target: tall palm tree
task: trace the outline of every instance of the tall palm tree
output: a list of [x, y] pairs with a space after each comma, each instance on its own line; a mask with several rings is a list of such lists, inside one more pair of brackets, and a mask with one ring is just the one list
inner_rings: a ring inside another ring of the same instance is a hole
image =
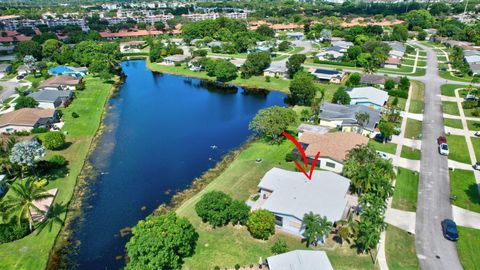
[[50, 232], [52, 231], [53, 225], [57, 224], [58, 225], [63, 225], [63, 221], [62, 216], [67, 210], [67, 205], [65, 204], [58, 204], [56, 203], [51, 206], [49, 210], [45, 215], [45, 220], [41, 221], [37, 228], [37, 234], [38, 234], [44, 229], [48, 227]]
[[34, 205], [34, 201], [44, 199], [53, 196], [47, 193], [44, 189], [35, 185], [33, 178], [28, 178], [24, 181], [18, 181], [9, 188], [13, 191], [13, 195], [9, 195], [3, 202], [3, 208], [7, 217], [15, 217], [19, 225], [22, 219], [27, 219], [29, 223], [29, 228], [31, 232], [33, 229], [33, 219], [32, 214], [30, 210], [32, 209], [39, 213], [45, 212]]
[[368, 125], [370, 118], [369, 120], [370, 116], [367, 112], [357, 112], [355, 116], [357, 122], [360, 127], [360, 128], [358, 133], [360, 134], [362, 133], [364, 128], [367, 123]]
[[344, 241], [350, 243], [350, 239], [354, 236], [357, 230], [358, 221], [357, 223], [357, 221], [353, 219], [353, 214], [350, 212], [347, 218], [348, 219], [338, 221], [338, 224], [341, 226], [337, 232], [337, 235], [341, 242], [342, 246]]
[[305, 214], [302, 221], [302, 225], [305, 229], [303, 235], [307, 241], [307, 247], [311, 244], [316, 245], [320, 239], [323, 243], [324, 236], [328, 235], [328, 234], [332, 229], [332, 222], [328, 221], [326, 217], [321, 217], [320, 215], [310, 212]]

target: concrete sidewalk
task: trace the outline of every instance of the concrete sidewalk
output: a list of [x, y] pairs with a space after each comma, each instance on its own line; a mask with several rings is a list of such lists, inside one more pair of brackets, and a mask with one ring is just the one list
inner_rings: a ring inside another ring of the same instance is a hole
[[401, 146], [406, 146], [417, 149], [421, 150], [421, 140], [415, 140], [407, 138], [402, 138], [401, 136], [402, 134], [399, 135], [398, 136], [396, 135], [392, 136], [392, 141], [390, 142], [397, 144], [397, 148], [399, 144], [400, 146], [400, 153], [401, 151]]
[[480, 213], [475, 212], [471, 211], [452, 205], [453, 215], [454, 221], [460, 226], [472, 228], [476, 229], [480, 229]]
[[415, 234], [416, 213], [414, 212], [405, 211], [392, 208], [388, 208], [385, 215], [385, 222], [413, 234]]

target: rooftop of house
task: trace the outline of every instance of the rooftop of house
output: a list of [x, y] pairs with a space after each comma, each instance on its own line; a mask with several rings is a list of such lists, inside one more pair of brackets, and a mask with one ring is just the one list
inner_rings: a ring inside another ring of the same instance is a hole
[[181, 54], [177, 54], [175, 55], [171, 55], [164, 58], [164, 60], [176, 62], [180, 62], [185, 60], [189, 57], [186, 55]]
[[39, 89], [47, 87], [57, 87], [66, 85], [69, 86], [77, 86], [80, 81], [80, 79], [72, 76], [62, 75], [58, 75], [49, 78], [39, 84], [38, 89]]
[[398, 84], [400, 80], [400, 78], [398, 77], [391, 77], [383, 75], [380, 75], [374, 74], [365, 73], [361, 75], [361, 83], [366, 84], [373, 84], [384, 85], [386, 81], [391, 80], [395, 81]]
[[267, 72], [280, 73], [284, 73], [288, 71], [287, 67], [286, 67], [285, 63], [278, 63], [272, 62], [268, 68], [264, 70]]
[[88, 69], [85, 67], [76, 67], [60, 65], [53, 68], [51, 68], [47, 71], [52, 74], [73, 73], [78, 72], [86, 72]]
[[240, 67], [245, 63], [246, 59], [240, 58], [234, 58], [229, 61], [233, 64], [238, 68]]
[[99, 33], [102, 38], [111, 38], [130, 37], [141, 36], [158, 35], [162, 33], [161, 31], [151, 30], [152, 31], [146, 30], [133, 29], [130, 29], [126, 30], [121, 30], [118, 32], [111, 32], [107, 31], [101, 32]]
[[405, 52], [406, 50], [406, 48], [404, 44], [400, 42], [396, 41], [394, 41], [386, 43], [391, 47], [392, 50], [400, 51], [401, 52]]
[[267, 258], [268, 266], [270, 270], [308, 270], [315, 269], [330, 270], [334, 270], [325, 251], [313, 250], [295, 250], [288, 252], [273, 256]]
[[4, 114], [0, 116], [0, 127], [4, 126], [13, 125], [29, 126], [33, 126], [42, 118], [49, 118], [54, 116], [55, 111], [51, 109], [31, 108], [23, 108], [18, 110], [17, 110]]
[[302, 221], [304, 214], [311, 212], [324, 216], [330, 221], [337, 221], [341, 219], [347, 203], [346, 195], [350, 185], [350, 180], [333, 172], [317, 170], [313, 172], [312, 179], [308, 180], [302, 172], [295, 172], [277, 168], [271, 168], [263, 177], [258, 187], [272, 192], [263, 205], [262, 208], [278, 214], [291, 215]]
[[356, 118], [356, 114], [362, 112], [366, 112], [369, 116], [369, 121], [365, 124], [364, 128], [370, 130], [374, 130], [377, 123], [380, 121], [381, 115], [379, 111], [362, 105], [345, 105], [329, 103], [324, 102], [320, 107], [320, 119], [329, 120], [343, 121], [344, 124], [357, 124]]
[[308, 145], [305, 151], [307, 156], [315, 156], [319, 151], [321, 157], [328, 157], [335, 160], [339, 162], [343, 162], [346, 158], [349, 151], [356, 146], [368, 143], [368, 138], [359, 134], [351, 132], [338, 132], [321, 134], [312, 132], [306, 131], [299, 138], [299, 142], [303, 143]]
[[59, 98], [70, 97], [73, 95], [73, 91], [67, 90], [63, 91], [55, 90], [43, 90], [32, 93], [28, 95], [36, 100], [36, 101], [41, 102], [48, 102], [52, 103], [59, 99]]
[[465, 56], [465, 61], [468, 63], [480, 63], [480, 54], [476, 55], [469, 55]]
[[376, 88], [374, 87], [369, 86], [365, 87], [358, 87], [350, 89], [347, 92], [352, 100], [352, 101], [355, 100], [357, 102], [370, 102], [376, 104], [380, 106], [383, 106], [387, 100], [388, 100], [389, 96], [387, 92]]
[[342, 73], [339, 71], [327, 69], [323, 69], [317, 68], [313, 70], [313, 73], [316, 74], [333, 75], [338, 75]]
[[402, 62], [401, 61], [399, 58], [389, 57], [385, 62], [385, 64], [398, 65]]
[[321, 126], [308, 124], [302, 123], [297, 128], [298, 131], [301, 132], [305, 132], [307, 131], [319, 134], [324, 134], [328, 132], [330, 128]]

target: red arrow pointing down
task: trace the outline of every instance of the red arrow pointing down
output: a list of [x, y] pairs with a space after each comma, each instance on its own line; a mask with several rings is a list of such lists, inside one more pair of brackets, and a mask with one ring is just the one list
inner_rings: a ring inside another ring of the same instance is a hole
[[[294, 143], [297, 148], [301, 154], [306, 168], [307, 170], [309, 165], [305, 152], [299, 142], [293, 137], [289, 134], [284, 131], [283, 130], [282, 135], [283, 135]], [[320, 153], [321, 152], [317, 152], [309, 172], [308, 175], [306, 171], [297, 161], [293, 161], [296, 165], [310, 181], [313, 174], [314, 168], [318, 160]]]

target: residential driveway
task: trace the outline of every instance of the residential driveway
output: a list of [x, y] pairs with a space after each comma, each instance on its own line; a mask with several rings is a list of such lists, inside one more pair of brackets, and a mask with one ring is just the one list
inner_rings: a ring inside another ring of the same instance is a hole
[[414, 212], [400, 210], [392, 208], [388, 208], [385, 214], [385, 222], [406, 231], [410, 233], [415, 234], [416, 213]]
[[471, 228], [480, 229], [480, 213], [470, 211], [456, 206], [452, 206], [454, 220], [457, 224], [458, 225]]
[[15, 88], [18, 87], [19, 89], [20, 85], [16, 82], [11, 80], [7, 81], [0, 81], [0, 86], [3, 86], [3, 90], [1, 91], [0, 92], [0, 101], [2, 101], [6, 99], [12, 95], [15, 94]]
[[440, 95], [440, 85], [446, 81], [440, 78], [437, 72], [438, 68], [437, 58], [435, 52], [430, 48], [417, 44], [427, 51], [427, 63], [428, 67], [425, 76], [414, 78], [421, 81], [425, 84], [425, 106], [423, 118], [422, 157], [420, 164], [420, 177], [417, 206], [415, 231], [416, 237], [416, 250], [422, 270], [431, 270], [446, 269], [451, 270], [462, 269], [458, 256], [455, 244], [445, 239], [442, 234], [441, 223], [443, 219], [453, 217], [450, 199], [450, 181], [448, 171], [448, 164], [447, 157], [438, 154], [436, 142], [436, 138], [440, 135], [444, 135], [444, 131], [442, 111], [442, 105]]

